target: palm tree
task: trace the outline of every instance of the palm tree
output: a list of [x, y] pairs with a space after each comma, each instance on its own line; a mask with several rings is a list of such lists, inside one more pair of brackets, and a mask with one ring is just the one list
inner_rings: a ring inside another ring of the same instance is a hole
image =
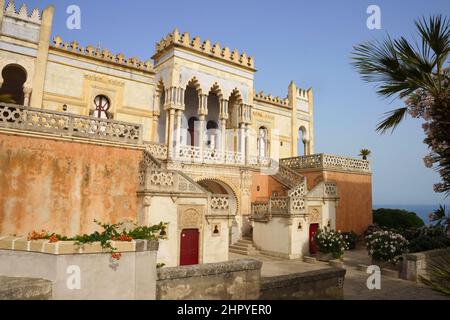
[[0, 94], [0, 103], [15, 103], [15, 101], [12, 97], [12, 95], [8, 94]]
[[362, 160], [367, 160], [367, 158], [371, 155], [371, 151], [368, 149], [362, 149], [360, 152], [359, 156], [360, 156], [364, 159]]
[[419, 276], [420, 281], [431, 288], [435, 291], [447, 296], [450, 296], [450, 257], [440, 257], [442, 258], [437, 258], [428, 263], [426, 268], [427, 274], [426, 276]]
[[438, 14], [427, 19], [423, 18], [414, 22], [420, 39], [412, 44], [403, 37], [392, 39], [389, 35], [384, 41], [373, 41], [355, 46], [352, 56], [352, 64], [361, 75], [363, 80], [377, 84], [377, 93], [381, 96], [387, 98], [399, 98], [405, 101], [406, 106], [391, 111], [385, 114], [385, 118], [378, 124], [376, 131], [383, 133], [393, 130], [409, 115], [415, 118], [421, 118], [425, 121], [423, 128], [427, 137], [424, 142], [430, 147], [431, 152], [424, 160], [428, 167], [436, 165], [443, 182], [435, 185], [435, 191], [450, 194], [450, 69], [444, 65], [448, 62], [450, 50], [450, 21]]

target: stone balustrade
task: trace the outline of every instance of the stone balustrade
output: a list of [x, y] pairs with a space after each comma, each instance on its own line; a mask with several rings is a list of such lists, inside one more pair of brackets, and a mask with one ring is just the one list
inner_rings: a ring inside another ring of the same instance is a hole
[[366, 173], [371, 173], [370, 163], [369, 161], [346, 157], [324, 154], [318, 154], [316, 155], [304, 156], [298, 157], [288, 158], [280, 160], [280, 164], [294, 170], [309, 169], [314, 169], [335, 170], [355, 172]]
[[19, 130], [30, 131], [52, 134], [60, 136], [86, 138], [98, 140], [105, 140], [119, 143], [134, 144], [142, 144], [142, 126], [140, 125], [117, 121], [77, 115], [68, 113], [45, 110], [25, 107], [17, 105], [5, 104], [0, 104], [0, 127]]

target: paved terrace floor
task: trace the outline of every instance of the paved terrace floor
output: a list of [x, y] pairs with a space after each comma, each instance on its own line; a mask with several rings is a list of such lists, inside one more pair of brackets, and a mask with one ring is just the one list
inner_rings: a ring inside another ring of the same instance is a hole
[[[381, 290], [369, 290], [366, 285], [369, 275], [364, 272], [357, 269], [358, 264], [370, 265], [370, 258], [364, 248], [346, 252], [344, 259], [347, 271], [344, 286], [344, 299], [349, 300], [450, 300], [450, 297], [443, 296], [423, 285], [400, 279], [386, 276], [382, 276], [381, 281]], [[301, 260], [289, 260], [257, 254], [256, 255], [248, 256], [230, 253], [230, 260], [252, 258], [263, 262], [262, 271], [262, 276], [267, 277], [305, 272], [331, 267], [327, 263], [323, 262], [318, 262], [314, 264], [306, 263]]]

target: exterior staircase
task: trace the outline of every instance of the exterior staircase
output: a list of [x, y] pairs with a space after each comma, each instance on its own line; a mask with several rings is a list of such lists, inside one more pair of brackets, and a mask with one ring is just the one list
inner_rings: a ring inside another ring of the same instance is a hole
[[244, 238], [229, 247], [229, 252], [237, 254], [246, 255], [253, 255], [257, 254], [257, 249], [254, 247], [253, 242], [251, 238]]

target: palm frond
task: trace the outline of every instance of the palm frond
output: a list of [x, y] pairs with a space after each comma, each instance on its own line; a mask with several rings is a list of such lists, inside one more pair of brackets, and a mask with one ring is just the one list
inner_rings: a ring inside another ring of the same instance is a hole
[[381, 133], [383, 134], [387, 132], [390, 128], [393, 132], [397, 126], [406, 118], [408, 109], [405, 107], [406, 108], [401, 108], [390, 111], [384, 114], [386, 115], [385, 119], [380, 122], [377, 126], [376, 131]]
[[433, 289], [433, 290], [448, 296], [450, 296], [450, 258], [441, 257], [443, 258], [437, 259], [427, 264], [427, 277], [421, 276], [420, 278], [421, 282]]

